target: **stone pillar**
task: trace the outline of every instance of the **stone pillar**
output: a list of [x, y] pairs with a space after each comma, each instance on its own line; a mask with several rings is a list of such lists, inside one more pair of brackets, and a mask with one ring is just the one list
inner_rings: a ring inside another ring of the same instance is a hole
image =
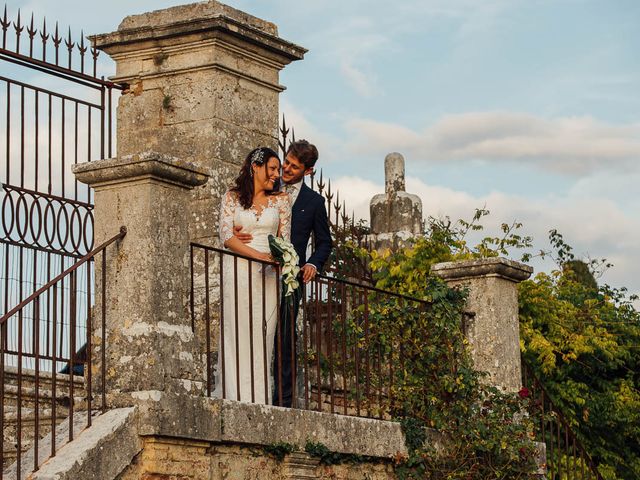
[[518, 296], [517, 283], [529, 278], [533, 270], [530, 266], [502, 258], [494, 257], [485, 259], [441, 263], [433, 266], [431, 272], [446, 280], [450, 286], [462, 286], [469, 289], [467, 309], [470, 313], [465, 329], [470, 345], [472, 356], [476, 369], [488, 373], [490, 383], [512, 393], [521, 389], [521, 361], [519, 343]]
[[385, 159], [385, 194], [375, 195], [370, 202], [371, 238], [375, 249], [394, 248], [402, 246], [407, 240], [422, 233], [422, 203], [420, 197], [405, 192], [405, 176], [404, 157], [398, 153], [389, 153]]
[[[155, 391], [200, 393], [203, 375], [191, 326], [188, 305], [190, 279], [189, 270], [189, 234], [185, 216], [189, 211], [190, 189], [205, 183], [207, 179], [206, 170], [164, 155], [149, 153], [74, 165], [73, 170], [78, 180], [95, 188], [95, 243], [99, 244], [111, 237], [124, 225], [128, 232], [118, 246], [117, 252], [107, 256], [106, 273], [106, 299], [101, 296], [101, 261], [96, 262], [96, 312], [100, 312], [102, 304], [106, 304], [106, 387], [110, 404], [118, 406], [131, 402], [131, 396], [149, 395]], [[102, 332], [97, 332], [93, 352], [95, 360], [101, 358]], [[94, 361], [93, 378], [97, 380], [100, 365]]]
[[279, 71], [292, 61], [302, 59], [306, 50], [279, 38], [276, 25], [214, 1], [207, 1], [126, 17], [115, 32], [91, 37], [94, 46], [110, 55], [116, 63], [116, 74], [111, 80], [129, 85], [119, 99], [117, 117], [117, 147], [119, 156], [151, 151], [167, 154], [206, 168], [212, 179], [205, 187], [194, 189], [190, 233], [191, 239], [209, 244], [217, 234], [219, 199], [239, 170], [239, 166], [249, 151], [259, 145], [277, 148], [279, 93], [285, 89], [279, 82]]

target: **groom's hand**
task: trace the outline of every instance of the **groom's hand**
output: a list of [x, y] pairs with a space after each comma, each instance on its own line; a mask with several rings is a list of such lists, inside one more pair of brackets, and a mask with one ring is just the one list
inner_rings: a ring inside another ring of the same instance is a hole
[[243, 233], [241, 232], [242, 228], [242, 226], [234, 226], [233, 231], [234, 236], [240, 240], [242, 242], [246, 244], [250, 243], [252, 239], [253, 238], [251, 234], [247, 233]]
[[305, 264], [301, 269], [302, 279], [305, 284], [311, 281], [315, 278], [317, 271], [314, 265], [310, 264]]

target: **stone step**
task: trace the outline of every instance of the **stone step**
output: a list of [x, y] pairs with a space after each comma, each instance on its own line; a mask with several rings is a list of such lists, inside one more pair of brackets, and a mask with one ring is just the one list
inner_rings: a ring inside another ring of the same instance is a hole
[[[36, 415], [34, 409], [24, 408], [20, 412], [20, 419], [23, 424], [35, 424]], [[13, 425], [18, 423], [18, 414], [17, 410], [9, 411], [10, 412], [5, 411], [4, 422], [5, 427], [8, 425]], [[41, 424], [52, 419], [53, 410], [49, 408], [44, 409], [40, 409], [38, 417]], [[56, 411], [56, 419], [62, 419], [66, 418], [66, 414], [61, 414], [58, 408]]]
[[[4, 471], [8, 466], [9, 466], [15, 463], [17, 459], [17, 450], [14, 445], [14, 447], [10, 449], [6, 449], [6, 445], [3, 454], [3, 463], [2, 467]], [[30, 450], [30, 445], [23, 445], [21, 451], [21, 455], [23, 455]]]
[[[24, 479], [28, 478], [33, 469], [35, 454], [34, 448], [31, 446], [21, 445], [21, 459], [20, 478]], [[16, 467], [17, 469], [16, 458], [17, 449], [14, 446], [13, 451], [8, 451], [4, 454], [9, 456], [4, 458], [2, 474], [0, 478], [9, 480], [17, 478]], [[70, 422], [68, 416], [60, 422], [55, 431], [55, 443], [57, 451], [69, 441]], [[52, 433], [50, 432], [42, 437], [38, 444], [38, 465], [42, 465], [51, 454]], [[74, 412], [73, 424], [74, 438], [80, 435], [87, 425], [87, 412]]]
[[[84, 377], [75, 375], [71, 376], [67, 374], [56, 373], [55, 377], [52, 372], [40, 371], [37, 376], [38, 382], [40, 388], [52, 389], [54, 377], [56, 382], [56, 391], [68, 392], [70, 382], [72, 378], [74, 389], [79, 389], [84, 388], [85, 382]], [[36, 370], [23, 368], [21, 374], [23, 387], [31, 388], [35, 388], [36, 378]], [[17, 367], [5, 366], [4, 373], [4, 385], [17, 385], [18, 381], [18, 371]]]
[[[17, 430], [17, 419], [11, 424], [5, 423], [3, 431], [3, 449], [5, 453], [10, 452], [15, 452], [17, 448], [18, 437]], [[28, 449], [33, 443], [35, 436], [35, 416], [27, 422], [23, 418], [21, 422], [20, 441], [22, 450]], [[40, 417], [38, 428], [38, 438], [42, 438], [51, 431], [51, 417], [45, 418]], [[61, 423], [66, 417], [56, 418], [56, 424]]]
[[[12, 439], [17, 431], [18, 417], [18, 413], [17, 409], [10, 410], [6, 409], [3, 419], [3, 436], [6, 442], [10, 431]], [[36, 417], [34, 409], [28, 408], [22, 408], [20, 412], [20, 422], [22, 431], [24, 437], [24, 432], [31, 431], [35, 428]], [[51, 426], [54, 412], [51, 408], [40, 408], [38, 418], [39, 430], [43, 431]], [[55, 420], [58, 424], [68, 416], [68, 409], [64, 408], [56, 408], [55, 413]], [[33, 438], [32, 435], [28, 437]]]
[[[17, 422], [9, 425], [5, 424], [4, 426], [3, 433], [4, 440], [3, 441], [4, 450], [15, 450], [18, 441]], [[22, 426], [20, 431], [21, 447], [28, 447], [32, 444], [35, 437], [35, 418], [28, 422], [21, 421]], [[41, 438], [51, 431], [51, 417], [47, 418], [40, 418], [38, 426], [38, 438]], [[64, 421], [65, 417], [60, 418], [56, 417], [56, 425]]]
[[[17, 437], [18, 415], [17, 408], [13, 407], [5, 410], [3, 430], [3, 470], [16, 461], [17, 451]], [[21, 427], [20, 438], [20, 449], [23, 454], [30, 449], [34, 444], [36, 421], [35, 409], [24, 407], [20, 413], [20, 423]], [[52, 429], [52, 410], [48, 408], [40, 409], [38, 420], [38, 438], [42, 439], [48, 435]], [[62, 409], [57, 408], [55, 422], [58, 426], [68, 418], [68, 412], [66, 408], [61, 412]]]
[[[68, 417], [71, 400], [70, 395], [70, 382], [73, 382], [74, 409], [81, 410], [86, 407], [86, 389], [83, 377], [49, 372], [38, 372], [28, 369], [22, 369], [20, 373], [21, 389], [18, 388], [18, 369], [14, 367], [5, 367], [3, 374], [3, 411], [0, 412], [3, 416], [3, 469], [15, 462], [17, 457], [18, 404], [20, 402], [20, 449], [23, 454], [33, 446], [36, 426], [35, 408], [37, 403], [39, 412], [38, 417], [38, 429], [37, 436], [41, 439], [49, 434], [52, 428], [53, 407], [55, 403], [55, 423], [60, 424]], [[55, 378], [55, 398], [52, 389]]]
[[[17, 406], [19, 400], [23, 407], [35, 407], [37, 397], [39, 406], [43, 407], [55, 401], [57, 408], [67, 408], [70, 404], [70, 399], [68, 392], [56, 390], [54, 398], [52, 390], [42, 389], [37, 389], [30, 387], [23, 387], [20, 391], [16, 385], [4, 385], [4, 402], [5, 408]], [[84, 405], [86, 398], [86, 393], [84, 388], [77, 391], [74, 390], [74, 405]]]

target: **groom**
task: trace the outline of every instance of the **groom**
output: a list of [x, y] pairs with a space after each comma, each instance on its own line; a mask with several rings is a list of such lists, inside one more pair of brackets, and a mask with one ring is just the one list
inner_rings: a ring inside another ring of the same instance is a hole
[[[305, 140], [299, 140], [290, 144], [285, 157], [281, 179], [284, 184], [284, 190], [291, 196], [292, 210], [291, 241], [299, 257], [301, 270], [300, 276], [305, 284], [313, 280], [328, 258], [332, 248], [332, 241], [328, 221], [324, 198], [304, 183], [303, 178], [312, 173], [318, 157], [317, 147]], [[275, 382], [273, 400], [273, 405], [292, 407], [293, 380], [296, 369], [295, 363], [296, 354], [295, 349], [296, 341], [295, 322], [299, 308], [299, 301], [294, 303], [293, 315], [281, 316], [276, 334], [275, 347], [274, 374]], [[244, 242], [251, 241], [251, 235], [235, 230], [235, 235]], [[307, 259], [307, 248], [312, 232], [314, 241], [311, 254]], [[292, 319], [294, 328], [289, 323]], [[285, 308], [283, 302], [280, 308]], [[292, 356], [294, 361], [292, 366]]]

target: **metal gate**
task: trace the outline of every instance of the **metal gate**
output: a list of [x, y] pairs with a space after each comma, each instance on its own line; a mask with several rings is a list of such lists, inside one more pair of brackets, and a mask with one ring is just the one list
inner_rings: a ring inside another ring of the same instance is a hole
[[[98, 76], [99, 52], [86, 42], [82, 31], [76, 40], [69, 27], [63, 32], [57, 23], [49, 24], [44, 20], [36, 22], [33, 15], [26, 19], [18, 11], [10, 17], [6, 5], [0, 23], [2, 30], [0, 55], [0, 199], [2, 214], [0, 225], [0, 315], [5, 313], [92, 249], [93, 243], [93, 206], [92, 189], [76, 181], [70, 170], [72, 164], [112, 157], [113, 152], [113, 96], [121, 87]], [[4, 352], [12, 352], [19, 341], [24, 344], [35, 343], [31, 319], [23, 318], [22, 335], [18, 341], [17, 325], [7, 325]], [[88, 305], [79, 305], [77, 336], [83, 338]], [[92, 267], [88, 266], [78, 272], [78, 285], [90, 285], [93, 281]], [[58, 349], [61, 356], [69, 347], [60, 341], [60, 345], [41, 345], [45, 350]], [[52, 316], [45, 312], [39, 328], [50, 329]], [[63, 330], [70, 327], [62, 323], [56, 327]]]

